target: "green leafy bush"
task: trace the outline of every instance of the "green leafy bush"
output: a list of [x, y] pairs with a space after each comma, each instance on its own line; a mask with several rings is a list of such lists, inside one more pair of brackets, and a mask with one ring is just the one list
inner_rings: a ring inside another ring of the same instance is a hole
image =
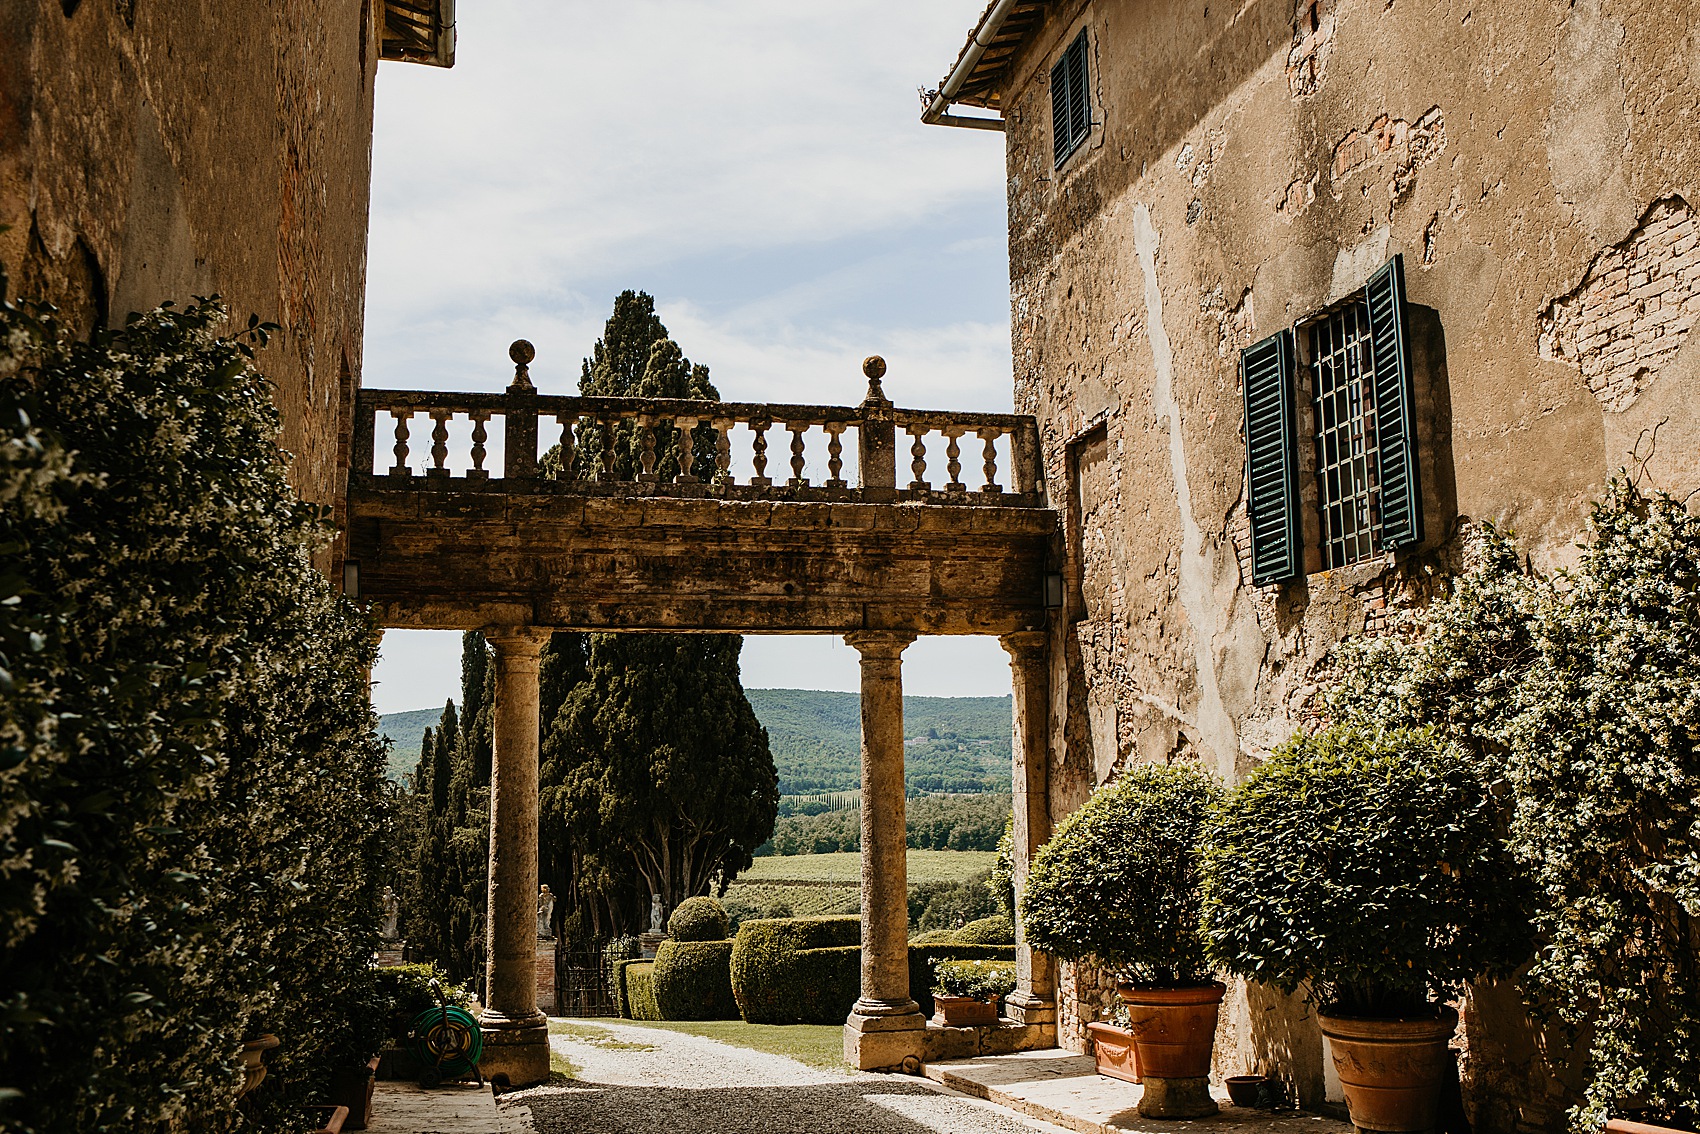
[[326, 538], [318, 507], [298, 500], [278, 445], [279, 418], [252, 355], [268, 330], [254, 321], [238, 339], [219, 337], [226, 312], [212, 301], [143, 316], [75, 343], [39, 308], [0, 305], [0, 672], [0, 1062], [0, 1125], [16, 1131], [199, 1130], [227, 1124], [239, 1084], [238, 1053], [243, 1037], [269, 1030], [281, 1038], [267, 1082], [247, 1106], [255, 1130], [297, 1129], [301, 1104], [321, 1098], [330, 1076], [362, 1063], [382, 1041], [369, 958], [377, 943], [377, 881], [390, 823], [384, 757], [368, 702], [367, 670], [376, 658], [373, 628], [312, 566]]
[[1013, 992], [1016, 986], [1016, 973], [1014, 962], [982, 960], [946, 961], [938, 965], [933, 990], [935, 995], [966, 997], [979, 1000], [999, 1001]]
[[750, 1023], [842, 1023], [860, 992], [860, 918], [852, 916], [830, 917], [752, 920], [743, 923], [734, 941], [730, 969], [734, 994], [742, 1017]]
[[439, 1006], [445, 998], [449, 1004], [471, 1011], [476, 1000], [469, 987], [452, 983], [444, 970], [436, 964], [428, 962], [375, 968], [373, 972], [373, 1013], [388, 1023], [388, 1038], [396, 1042], [404, 1038], [409, 1023], [423, 1011]]
[[1431, 731], [1391, 730], [1377, 733], [1341, 726], [1315, 735], [1292, 738], [1225, 800], [1211, 835], [1206, 867], [1205, 929], [1216, 958], [1234, 973], [1293, 992], [1301, 988], [1330, 1011], [1359, 1016], [1418, 1015], [1430, 1010], [1430, 992], [1451, 996], [1476, 977], [1508, 975], [1530, 953], [1526, 890], [1501, 838], [1498, 816], [1479, 764]]
[[1214, 778], [1190, 764], [1156, 765], [1136, 765], [1097, 790], [1082, 808], [1063, 821], [1049, 842], [1035, 854], [1020, 907], [1029, 944], [1068, 961], [1094, 958], [1133, 982], [1161, 986], [1200, 985], [1211, 980], [1211, 967], [1200, 931], [1202, 835], [1210, 809], [1222, 793]]
[[622, 961], [621, 968], [624, 991], [622, 1016], [638, 1020], [663, 1020], [656, 997], [654, 977], [655, 963], [647, 960]]
[[1012, 812], [1008, 819], [997, 847], [997, 856], [986, 883], [991, 892], [1000, 912], [1013, 923], [1016, 916], [1016, 904], [1014, 880], [1014, 825]]
[[659, 946], [654, 962], [653, 979], [655, 999], [662, 1018], [670, 1020], [726, 1020], [739, 1018], [739, 1008], [732, 989], [730, 967], [733, 943], [725, 940], [691, 941], [666, 940]]
[[934, 929], [918, 934], [910, 939], [910, 945], [932, 945], [952, 943], [956, 941], [956, 931], [952, 929]]
[[954, 932], [953, 939], [963, 944], [1010, 945], [1015, 944], [1015, 928], [1012, 921], [1006, 915], [996, 914], [967, 924]]
[[690, 942], [724, 941], [728, 936], [729, 920], [727, 912], [720, 902], [711, 897], [699, 896], [686, 899], [673, 912], [668, 921], [668, 933], [675, 941]]
[[910, 994], [916, 1001], [924, 1015], [930, 1016], [934, 1010], [931, 991], [935, 983], [938, 966], [943, 963], [960, 960], [977, 961], [981, 960], [1015, 962], [1015, 948], [1011, 945], [980, 945], [949, 942], [938, 944], [926, 944], [915, 942], [910, 945], [908, 952]]
[[956, 929], [968, 923], [986, 918], [998, 912], [994, 891], [989, 886], [987, 872], [980, 872], [965, 879], [921, 882], [910, 887], [907, 899], [910, 927], [915, 930]]

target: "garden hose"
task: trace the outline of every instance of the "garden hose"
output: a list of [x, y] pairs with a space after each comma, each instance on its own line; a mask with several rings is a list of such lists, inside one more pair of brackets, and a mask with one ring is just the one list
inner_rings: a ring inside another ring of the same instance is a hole
[[471, 1014], [456, 1006], [445, 1005], [424, 1010], [412, 1022], [409, 1029], [411, 1050], [424, 1068], [427, 1076], [438, 1082], [458, 1078], [475, 1070], [482, 1053], [482, 1037], [480, 1028]]

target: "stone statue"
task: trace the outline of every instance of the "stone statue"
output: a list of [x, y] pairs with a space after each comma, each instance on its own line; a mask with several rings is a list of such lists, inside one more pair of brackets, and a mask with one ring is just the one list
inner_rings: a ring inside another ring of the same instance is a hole
[[395, 941], [399, 938], [398, 921], [400, 909], [398, 900], [391, 887], [386, 886], [381, 897], [381, 902], [384, 918], [381, 935], [384, 941]]
[[537, 916], [537, 933], [540, 938], [550, 938], [552, 934], [552, 917], [556, 899], [548, 885], [544, 883], [540, 889]]
[[658, 894], [652, 894], [650, 922], [649, 932], [653, 934], [660, 934], [665, 933], [662, 896]]

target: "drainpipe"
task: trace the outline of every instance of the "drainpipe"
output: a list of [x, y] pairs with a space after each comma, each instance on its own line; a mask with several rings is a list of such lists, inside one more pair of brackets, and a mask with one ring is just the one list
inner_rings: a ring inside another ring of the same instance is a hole
[[922, 123], [1000, 131], [1005, 129], [1003, 118], [989, 118], [954, 115], [947, 113], [965, 82], [997, 35], [1018, 0], [997, 0], [977, 28], [967, 51], [940, 89], [934, 93], [922, 116]]

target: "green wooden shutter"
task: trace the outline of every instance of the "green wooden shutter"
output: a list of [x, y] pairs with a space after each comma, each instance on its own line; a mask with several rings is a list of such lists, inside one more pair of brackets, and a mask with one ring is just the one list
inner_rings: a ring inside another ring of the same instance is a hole
[[1373, 361], [1378, 456], [1379, 502], [1383, 549], [1390, 550], [1421, 542], [1423, 537], [1422, 508], [1418, 462], [1414, 391], [1402, 255], [1397, 255], [1367, 282], [1365, 290], [1369, 318], [1370, 346]]
[[1060, 166], [1089, 134], [1091, 124], [1090, 89], [1087, 66], [1088, 39], [1084, 28], [1051, 70], [1051, 87], [1054, 166]]
[[1301, 574], [1303, 559], [1297, 456], [1298, 425], [1295, 400], [1293, 331], [1284, 330], [1241, 351], [1240, 363], [1245, 415], [1245, 432], [1253, 584], [1259, 586], [1282, 582]]

